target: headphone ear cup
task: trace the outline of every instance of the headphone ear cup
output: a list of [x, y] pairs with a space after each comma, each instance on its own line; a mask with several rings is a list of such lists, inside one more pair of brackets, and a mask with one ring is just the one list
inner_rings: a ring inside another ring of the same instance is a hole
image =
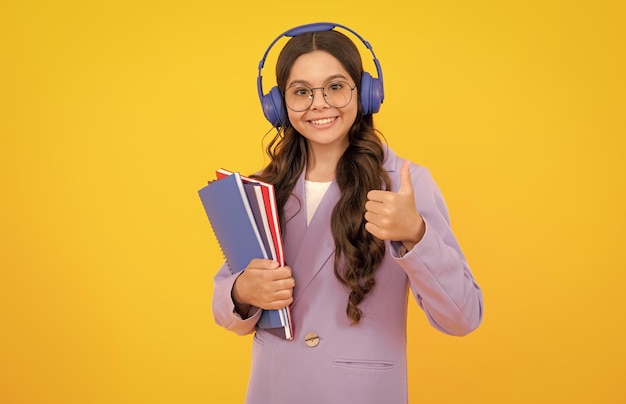
[[369, 73], [363, 72], [361, 80], [361, 102], [365, 115], [378, 112], [383, 100], [383, 94], [382, 85], [380, 80], [372, 77]]
[[284, 113], [282, 103], [282, 97], [278, 87], [274, 86], [269, 93], [263, 96], [261, 100], [262, 109], [266, 118], [274, 127], [278, 127], [283, 125], [284, 121]]

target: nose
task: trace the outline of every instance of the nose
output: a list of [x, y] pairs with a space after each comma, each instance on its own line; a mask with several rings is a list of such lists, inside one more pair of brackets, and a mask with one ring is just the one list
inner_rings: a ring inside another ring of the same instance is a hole
[[[325, 99], [324, 91], [323, 87], [319, 87], [317, 88], [313, 88], [312, 91], [312, 103], [310, 108], [315, 110], [328, 108], [328, 104]], [[316, 97], [316, 90], [319, 90], [319, 92]]]

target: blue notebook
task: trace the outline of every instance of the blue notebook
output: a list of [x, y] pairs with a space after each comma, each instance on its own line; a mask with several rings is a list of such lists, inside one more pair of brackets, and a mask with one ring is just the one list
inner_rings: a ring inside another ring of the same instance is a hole
[[251, 206], [246, 194], [239, 173], [234, 174], [217, 181], [212, 182], [198, 191], [201, 200], [218, 242], [232, 273], [234, 274], [244, 270], [251, 260], [255, 258], [269, 258], [256, 223]]
[[[258, 227], [263, 225], [258, 216], [260, 212], [252, 184], [244, 184], [240, 174], [236, 173], [212, 182], [198, 191], [201, 200], [218, 242], [231, 271], [234, 274], [244, 270], [251, 260], [255, 258], [274, 258], [268, 250], [268, 243], [265, 230]], [[286, 339], [292, 339], [291, 323], [288, 308], [278, 310], [264, 310], [258, 323], [259, 328], [275, 329], [278, 334]]]

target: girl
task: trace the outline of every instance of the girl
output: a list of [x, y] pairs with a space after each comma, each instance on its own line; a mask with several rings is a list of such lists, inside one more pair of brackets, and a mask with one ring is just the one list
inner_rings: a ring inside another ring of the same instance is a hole
[[[215, 276], [213, 314], [218, 324], [242, 336], [254, 332], [252, 363], [246, 402], [251, 404], [338, 403], [407, 403], [406, 324], [409, 290], [433, 326], [449, 335], [463, 336], [478, 328], [482, 318], [482, 295], [451, 229], [444, 199], [427, 169], [403, 159], [382, 143], [375, 130], [372, 115], [379, 108], [366, 104], [364, 82], [371, 79], [363, 70], [359, 50], [347, 36], [335, 30], [313, 24], [300, 29], [287, 43], [279, 55], [276, 68], [279, 114], [284, 114], [275, 138], [267, 148], [272, 161], [255, 178], [274, 184], [280, 213], [287, 267], [268, 260], [254, 259], [242, 273], [232, 274], [225, 264]], [[295, 339], [285, 341], [266, 330], [255, 328], [262, 309], [278, 309], [290, 305]]]

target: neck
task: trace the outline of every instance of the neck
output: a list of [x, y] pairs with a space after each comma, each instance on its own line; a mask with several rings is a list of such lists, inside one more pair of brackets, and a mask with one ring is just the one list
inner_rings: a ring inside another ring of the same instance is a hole
[[335, 170], [338, 162], [347, 147], [347, 145], [340, 148], [323, 145], [313, 145], [309, 142], [308, 162], [307, 160], [306, 174], [305, 178], [310, 181], [321, 182], [329, 182], [333, 180], [335, 176]]

